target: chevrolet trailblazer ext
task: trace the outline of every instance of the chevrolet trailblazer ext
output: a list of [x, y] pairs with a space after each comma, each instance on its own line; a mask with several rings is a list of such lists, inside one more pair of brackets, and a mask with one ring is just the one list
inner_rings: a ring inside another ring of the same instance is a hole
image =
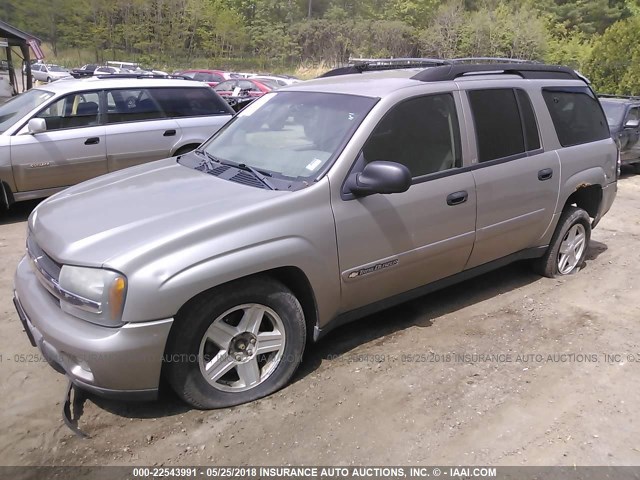
[[372, 63], [331, 72], [330, 76], [270, 93], [248, 106], [195, 152], [102, 176], [70, 188], [41, 203], [29, 217], [27, 254], [17, 267], [14, 302], [27, 334], [55, 369], [65, 373], [77, 387], [111, 397], [155, 398], [162, 374], [183, 400], [198, 408], [227, 407], [260, 398], [284, 386], [296, 370], [308, 341], [317, 339], [335, 326], [519, 259], [531, 259], [537, 271], [548, 277], [571, 274], [582, 268], [592, 229], [609, 209], [617, 192], [618, 154], [600, 104], [583, 77], [568, 68], [536, 64], [468, 64], [446, 60], [428, 68], [385, 71]]

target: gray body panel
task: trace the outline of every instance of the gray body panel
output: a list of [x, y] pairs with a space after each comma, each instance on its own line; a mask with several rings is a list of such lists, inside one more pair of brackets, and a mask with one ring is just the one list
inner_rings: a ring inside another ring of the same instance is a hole
[[[105, 175], [68, 189], [40, 204], [30, 217], [29, 228], [42, 249], [58, 263], [109, 268], [123, 273], [129, 282], [123, 317], [127, 328], [164, 325], [195, 295], [232, 280], [285, 267], [298, 269], [309, 282], [316, 312], [316, 330], [328, 330], [333, 320], [371, 304], [377, 305], [427, 284], [481, 269], [506, 258], [524, 258], [523, 252], [544, 252], [568, 198], [579, 188], [596, 185], [603, 190], [594, 225], [610, 207], [615, 196], [617, 151], [612, 139], [562, 149], [540, 91], [546, 85], [585, 86], [579, 81], [524, 80], [514, 76], [479, 76], [469, 81], [424, 83], [405, 78], [403, 73], [394, 72], [400, 78], [389, 78], [387, 73], [318, 80], [290, 88], [297, 91], [353, 93], [381, 98], [343, 148], [329, 171], [305, 188], [291, 192], [262, 189], [225, 180], [183, 166], [169, 159]], [[401, 100], [437, 92], [454, 92], [461, 130], [462, 165], [443, 174], [419, 178], [405, 193], [345, 198], [343, 186], [368, 136], [386, 113]], [[529, 94], [538, 120], [541, 150], [503, 162], [478, 163], [473, 121], [464, 89], [501, 87], [525, 89]], [[67, 331], [65, 348], [88, 352], [77, 319], [62, 318], [62, 326], [53, 326], [48, 319], [66, 315], [40, 311], [48, 292], [32, 286], [35, 278], [24, 261], [16, 275], [16, 291], [42, 337], [61, 344], [61, 330]], [[137, 383], [129, 379], [116, 386], [111, 383], [93, 386], [126, 390], [157, 387], [156, 370], [148, 370], [154, 381]], [[463, 204], [447, 205], [447, 195], [464, 190], [469, 196]], [[169, 330], [156, 333], [154, 354], [163, 348]], [[553, 177], [539, 181], [538, 171], [552, 168]]]

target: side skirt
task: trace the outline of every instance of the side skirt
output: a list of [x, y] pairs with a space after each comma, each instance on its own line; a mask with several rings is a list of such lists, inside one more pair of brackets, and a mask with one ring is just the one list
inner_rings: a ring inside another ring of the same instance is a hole
[[314, 341], [317, 341], [333, 329], [364, 317], [425, 295], [486, 273], [517, 261], [542, 257], [547, 250], [549, 246], [543, 246], [523, 250], [490, 262], [428, 284], [350, 311], [341, 314], [331, 320], [324, 328], [314, 327]]

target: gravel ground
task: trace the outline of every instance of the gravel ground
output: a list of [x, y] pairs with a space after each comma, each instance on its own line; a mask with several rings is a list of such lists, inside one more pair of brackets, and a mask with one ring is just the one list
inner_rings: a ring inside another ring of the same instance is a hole
[[637, 287], [640, 276], [640, 250], [635, 243], [640, 238], [640, 176], [626, 175], [620, 180], [620, 190], [614, 206], [595, 231], [585, 268], [577, 274], [560, 280], [543, 279], [529, 272], [526, 264], [516, 264], [340, 328], [309, 349], [292, 384], [272, 396], [247, 405], [216, 411], [191, 410], [168, 392], [156, 403], [128, 404], [89, 398], [79, 424], [92, 438], [84, 440], [74, 436], [64, 425], [60, 414], [66, 381], [46, 364], [25, 356], [38, 353], [29, 343], [11, 303], [13, 270], [24, 250], [25, 220], [36, 203], [21, 204], [0, 218], [0, 394], [5, 401], [0, 418], [0, 463], [7, 465], [177, 465], [184, 464], [251, 465], [354, 465], [475, 464], [506, 465], [640, 465], [640, 422], [635, 413], [640, 402], [640, 300]]

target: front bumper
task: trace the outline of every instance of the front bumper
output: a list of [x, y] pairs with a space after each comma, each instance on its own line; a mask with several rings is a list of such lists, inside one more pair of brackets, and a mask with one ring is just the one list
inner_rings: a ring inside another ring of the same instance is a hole
[[31, 343], [39, 348], [42, 354], [54, 369], [67, 375], [76, 386], [104, 397], [141, 400], [152, 400], [157, 397], [165, 345], [173, 322], [172, 318], [149, 322], [130, 323], [118, 328], [109, 328], [93, 324], [64, 313], [60, 308], [57, 300], [41, 285], [25, 256], [19, 263], [15, 277], [14, 304]]

